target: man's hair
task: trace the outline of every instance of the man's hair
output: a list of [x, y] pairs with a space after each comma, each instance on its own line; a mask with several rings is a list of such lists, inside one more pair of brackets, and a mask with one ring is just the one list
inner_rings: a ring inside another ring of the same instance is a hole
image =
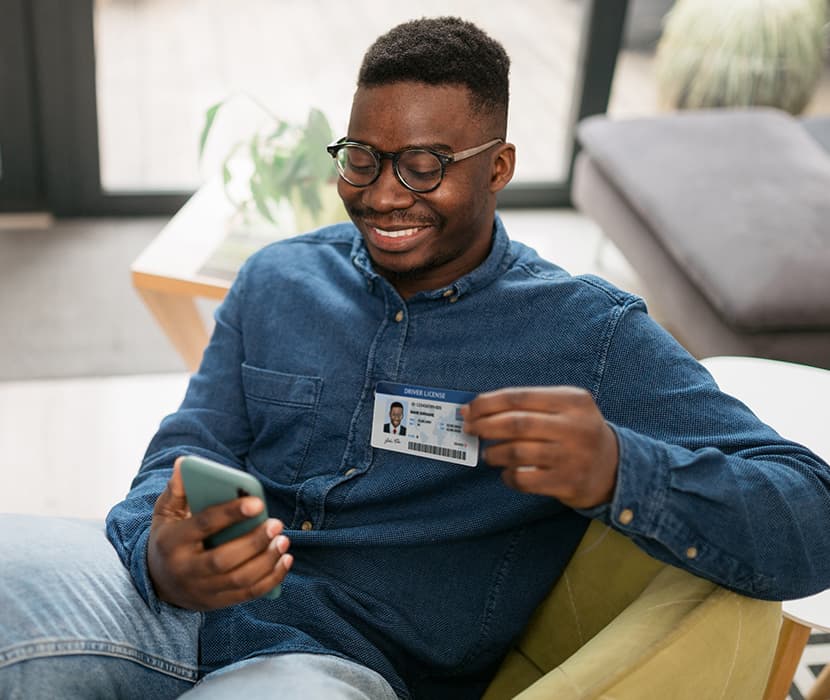
[[402, 403], [395, 401], [390, 406], [390, 413], [392, 409], [396, 407], [401, 408], [403, 411], [403, 407]]
[[358, 87], [370, 87], [405, 81], [412, 81], [435, 85], [453, 84], [466, 86], [471, 92], [474, 107], [490, 111], [506, 120], [509, 96], [509, 73], [510, 59], [501, 45], [473, 24], [456, 17], [438, 17], [408, 21], [395, 27], [377, 39], [365, 54], [358, 78]]

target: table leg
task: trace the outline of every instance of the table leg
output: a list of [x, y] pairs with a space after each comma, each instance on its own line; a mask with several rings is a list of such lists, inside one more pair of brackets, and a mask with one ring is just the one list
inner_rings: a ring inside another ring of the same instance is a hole
[[788, 695], [797, 666], [810, 635], [811, 628], [794, 621], [785, 616], [782, 623], [771, 671], [763, 700], [784, 700]]
[[830, 662], [822, 670], [815, 683], [810, 689], [804, 700], [830, 700]]
[[205, 348], [209, 339], [208, 333], [201, 315], [192, 297], [179, 294], [162, 292], [141, 288], [136, 288], [145, 303], [165, 333], [184, 360], [187, 367], [191, 372], [198, 369]]

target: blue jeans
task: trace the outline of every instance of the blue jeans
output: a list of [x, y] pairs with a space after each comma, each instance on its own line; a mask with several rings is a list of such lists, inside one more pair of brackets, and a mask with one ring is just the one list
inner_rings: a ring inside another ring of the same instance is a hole
[[10, 700], [29, 698], [175, 698], [185, 694], [191, 700], [244, 696], [248, 700], [271, 698], [340, 698], [352, 700], [396, 697], [387, 682], [378, 674], [355, 663], [331, 656], [292, 654], [257, 658], [239, 662], [201, 678], [198, 668], [199, 613], [165, 605], [159, 615], [146, 606], [99, 524], [83, 521], [0, 514], [0, 697]]

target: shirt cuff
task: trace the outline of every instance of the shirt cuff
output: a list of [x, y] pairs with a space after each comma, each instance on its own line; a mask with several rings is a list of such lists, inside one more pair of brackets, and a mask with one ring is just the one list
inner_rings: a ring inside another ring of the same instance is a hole
[[157, 597], [149, 571], [147, 557], [150, 529], [149, 524], [139, 537], [132, 552], [130, 572], [136, 587], [142, 597], [151, 609], [158, 614], [162, 611], [162, 601]]
[[628, 429], [608, 423], [617, 436], [619, 454], [616, 483], [612, 500], [608, 503], [585, 509], [576, 509], [581, 515], [599, 520], [630, 536], [635, 535], [650, 536], [657, 530], [659, 516], [667, 498], [669, 477], [664, 454], [653, 441]]

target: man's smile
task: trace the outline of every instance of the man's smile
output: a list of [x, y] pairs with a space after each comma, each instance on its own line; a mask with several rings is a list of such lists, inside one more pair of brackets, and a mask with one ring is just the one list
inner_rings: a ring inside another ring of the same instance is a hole
[[381, 251], [390, 252], [404, 252], [413, 248], [434, 230], [434, 226], [429, 224], [416, 225], [402, 228], [383, 228], [367, 223], [365, 225], [368, 244]]
[[423, 227], [415, 227], [396, 230], [385, 230], [375, 227], [373, 227], [376, 233], [382, 237], [397, 238], [412, 236]]

